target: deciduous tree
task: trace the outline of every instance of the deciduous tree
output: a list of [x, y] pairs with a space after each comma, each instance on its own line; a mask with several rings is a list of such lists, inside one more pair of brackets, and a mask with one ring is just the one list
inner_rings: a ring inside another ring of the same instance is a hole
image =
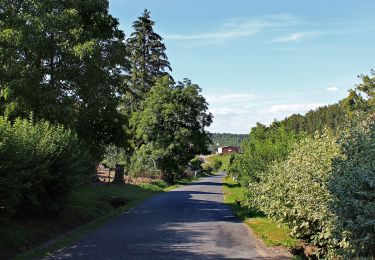
[[[77, 131], [79, 136], [84, 139], [92, 147], [98, 147], [105, 143], [116, 142], [123, 132], [121, 128], [123, 119], [117, 109], [120, 97], [124, 91], [123, 80], [123, 73], [127, 70], [126, 49], [124, 42], [124, 33], [118, 29], [118, 21], [108, 13], [108, 0], [72, 0], [68, 1], [42, 0], [29, 1], [19, 0], [1, 0], [0, 19], [0, 111], [12, 119], [18, 116], [27, 117], [32, 111], [35, 118], [61, 123]], [[95, 149], [97, 153], [101, 149]]]
[[133, 113], [130, 123], [133, 128], [135, 134], [134, 139], [135, 149], [144, 149], [143, 146], [147, 145], [151, 151], [158, 154], [157, 167], [163, 171], [166, 178], [170, 180], [177, 176], [194, 156], [207, 150], [209, 138], [205, 128], [211, 124], [212, 120], [212, 115], [207, 112], [208, 105], [205, 99], [200, 93], [201, 89], [196, 84], [192, 84], [189, 79], [172, 87], [172, 81], [166, 76], [157, 80], [155, 85], [151, 90], [147, 97], [142, 103], [140, 110]]

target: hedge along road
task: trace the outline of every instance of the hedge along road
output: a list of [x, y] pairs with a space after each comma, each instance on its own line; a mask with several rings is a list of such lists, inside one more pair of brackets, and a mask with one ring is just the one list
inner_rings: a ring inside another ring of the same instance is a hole
[[71, 245], [56, 252], [45, 259], [273, 259], [280, 259], [280, 256], [274, 256], [256, 239], [242, 222], [235, 218], [230, 209], [223, 204], [222, 179], [225, 173], [223, 172], [215, 176], [207, 177], [193, 183], [162, 194], [157, 195], [131, 210], [116, 217], [99, 228], [83, 237]]

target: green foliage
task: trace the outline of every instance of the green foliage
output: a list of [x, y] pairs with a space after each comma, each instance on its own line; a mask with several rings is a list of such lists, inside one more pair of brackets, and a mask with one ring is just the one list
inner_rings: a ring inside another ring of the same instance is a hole
[[210, 150], [213, 154], [216, 150], [217, 152], [218, 147], [225, 146], [231, 146], [240, 147], [242, 144], [244, 140], [248, 138], [248, 134], [239, 134], [219, 133], [211, 133], [210, 135], [212, 142], [209, 147]]
[[315, 110], [310, 111], [303, 116], [298, 114], [293, 115], [286, 118], [280, 122], [283, 126], [284, 125], [286, 130], [291, 131], [298, 133], [304, 132], [310, 135], [314, 135], [317, 131], [322, 133], [325, 128], [329, 128], [336, 132], [345, 127], [348, 121], [347, 114], [344, 108], [340, 103], [331, 105], [320, 107]]
[[334, 163], [334, 171], [329, 180], [329, 189], [333, 197], [331, 208], [336, 217], [335, 221], [336, 227], [335, 232], [341, 248], [338, 250], [338, 254], [343, 255], [347, 258], [375, 256], [375, 162], [375, 117], [372, 115], [364, 121], [353, 125], [350, 130], [343, 135], [340, 140], [344, 157], [337, 159]]
[[271, 246], [295, 246], [297, 243], [296, 239], [291, 237], [288, 232], [289, 231], [287, 227], [279, 225], [273, 221], [267, 218], [261, 213], [254, 209], [245, 205], [246, 195], [248, 191], [246, 187], [241, 186], [238, 182], [234, 181], [231, 176], [226, 176], [223, 181], [224, 199], [225, 203], [229, 204], [229, 205], [238, 218], [244, 221], [244, 223], [250, 226], [256, 235], [264, 241], [266, 245]]
[[131, 175], [135, 177], [141, 176], [145, 176], [151, 177], [155, 176], [158, 172], [158, 163], [164, 154], [162, 150], [158, 149], [151, 143], [147, 143], [136, 149], [131, 159]]
[[355, 89], [349, 90], [349, 94], [347, 98], [346, 98], [341, 102], [351, 117], [356, 114], [354, 113], [357, 111], [369, 112], [374, 111], [375, 107], [375, 71], [371, 71], [371, 76], [365, 75], [359, 76], [363, 83], [358, 84]]
[[108, 0], [99, 0], [83, 1], [79, 0], [65, 1], [46, 0], [26, 1], [11, 1], [1, 0], [0, 29], [0, 113], [7, 116], [11, 119], [18, 117], [27, 118], [32, 111], [35, 118], [59, 123], [77, 132], [80, 138], [84, 139], [96, 156], [100, 157], [102, 148], [106, 144], [111, 143], [122, 144], [124, 119], [117, 109], [120, 100], [119, 96], [124, 92], [124, 71], [127, 71], [126, 50], [124, 39], [124, 33], [118, 29], [118, 21], [108, 14]]
[[4, 117], [0, 117], [0, 207], [2, 216], [12, 216], [27, 213], [31, 215], [36, 215], [42, 212], [55, 212], [63, 206], [63, 202], [65, 198], [69, 193], [73, 186], [85, 184], [92, 179], [92, 175], [94, 171], [94, 167], [92, 159], [82, 147], [76, 136], [70, 131], [65, 129], [59, 125], [55, 126], [47, 122], [43, 122], [35, 123], [31, 120], [16, 119], [13, 124]]
[[129, 57], [130, 65], [130, 75], [127, 79], [127, 84], [129, 88], [127, 93], [124, 97], [124, 105], [132, 110], [137, 108], [142, 100], [146, 98], [146, 95], [154, 85], [157, 79], [167, 75], [171, 79], [170, 75], [166, 72], [167, 70], [171, 71], [172, 70], [166, 54], [166, 48], [162, 41], [162, 37], [155, 32], [153, 28], [155, 22], [151, 20], [150, 13], [146, 8], [143, 13], [133, 24], [134, 31], [127, 40], [127, 47], [130, 53]]
[[217, 170], [219, 170], [221, 167], [223, 163], [222, 162], [220, 159], [215, 159], [213, 163], [213, 167]]
[[209, 174], [211, 174], [213, 170], [212, 166], [209, 164], [203, 164], [202, 168], [204, 169], [202, 170]]
[[126, 150], [120, 147], [116, 147], [115, 145], [108, 145], [107, 147], [106, 145], [105, 151], [102, 162], [109, 167], [113, 169], [114, 167], [115, 169], [116, 164], [120, 164], [124, 165], [127, 164], [127, 156], [125, 151]]
[[212, 115], [206, 112], [208, 107], [204, 97], [199, 94], [201, 88], [187, 80], [173, 87], [168, 77], [164, 77], [158, 80], [146, 98], [142, 103], [140, 110], [133, 113], [130, 122], [135, 134], [134, 139], [136, 154], [138, 149], [144, 149], [150, 151], [157, 164], [158, 169], [162, 170], [165, 177], [169, 180], [176, 177], [188, 163], [192, 159], [198, 154], [202, 153], [206, 150], [209, 139], [203, 127], [210, 126], [212, 119]]
[[264, 174], [273, 162], [281, 161], [287, 157], [294, 144], [302, 135], [297, 135], [291, 132], [286, 131], [284, 127], [276, 124], [269, 127], [267, 127], [258, 123], [256, 127], [252, 128], [249, 140], [243, 142], [243, 154], [237, 154], [231, 157], [229, 169], [230, 174], [239, 178], [240, 182], [245, 186], [251, 182], [258, 182], [260, 177]]
[[323, 248], [327, 248], [332, 238], [333, 226], [332, 221], [334, 217], [329, 208], [332, 198], [328, 189], [328, 181], [332, 173], [332, 160], [340, 155], [340, 148], [336, 141], [336, 137], [328, 131], [321, 136], [308, 137], [295, 145], [294, 149], [286, 160], [276, 163], [268, 169], [268, 172], [262, 176], [260, 182], [256, 184], [251, 184], [248, 203], [255, 206], [274, 220], [285, 223], [290, 227], [292, 235], [301, 238], [306, 239]]
[[195, 156], [190, 162], [190, 164], [194, 170], [202, 170], [202, 161], [200, 157], [199, 156]]

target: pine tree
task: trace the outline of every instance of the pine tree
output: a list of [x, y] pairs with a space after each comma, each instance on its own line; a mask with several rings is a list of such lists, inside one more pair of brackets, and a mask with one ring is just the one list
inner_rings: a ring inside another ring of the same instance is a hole
[[166, 71], [172, 71], [169, 61], [165, 52], [166, 48], [162, 41], [162, 37], [153, 30], [155, 22], [151, 20], [149, 11], [145, 8], [144, 12], [133, 24], [134, 31], [131, 35], [127, 42], [128, 49], [130, 53], [129, 58], [131, 65], [130, 74], [127, 81], [130, 93], [125, 97], [131, 107], [138, 105], [140, 101], [144, 99], [146, 95], [155, 83], [156, 79], [170, 74]]

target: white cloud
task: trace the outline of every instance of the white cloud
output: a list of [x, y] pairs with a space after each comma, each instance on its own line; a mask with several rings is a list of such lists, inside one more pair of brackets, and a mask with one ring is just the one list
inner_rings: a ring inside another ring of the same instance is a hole
[[293, 33], [284, 37], [278, 38], [279, 39], [275, 39], [271, 42], [285, 42], [283, 43], [290, 42], [298, 42], [305, 38], [316, 36], [317, 36], [321, 33], [317, 32], [300, 32], [296, 33]]
[[234, 108], [224, 107], [222, 108], [210, 109], [210, 112], [215, 116], [229, 116], [242, 115], [248, 112], [246, 109], [238, 108]]
[[210, 103], [223, 103], [230, 102], [247, 101], [252, 100], [256, 97], [252, 94], [240, 93], [234, 93], [236, 94], [232, 94], [217, 96], [207, 96], [207, 101]]
[[277, 105], [273, 105], [268, 108], [267, 108], [260, 112], [265, 113], [275, 114], [286, 113], [303, 113], [313, 109], [320, 107], [325, 105], [321, 103], [313, 103], [311, 104], [287, 104]]
[[220, 29], [215, 30], [211, 32], [198, 33], [194, 34], [172, 34], [164, 33], [164, 38], [168, 40], [226, 40], [230, 39], [247, 37], [268, 29], [279, 27], [284, 27], [289, 26], [298, 22], [297, 18], [294, 17], [288, 14], [280, 14], [278, 15], [269, 15], [260, 17], [248, 18], [234, 18], [226, 20], [223, 24]]
[[338, 91], [339, 89], [337, 87], [333, 86], [332, 87], [328, 87], [327, 90], [327, 91], [334, 92]]
[[325, 105], [322, 103], [302, 103], [298, 104], [275, 104], [258, 107], [256, 104], [252, 106], [243, 106], [239, 104], [235, 104], [235, 107], [227, 105], [226, 107], [219, 107], [209, 110], [214, 116], [214, 122], [208, 131], [215, 132], [247, 133], [248, 133], [253, 126], [258, 122], [267, 125], [271, 123], [275, 120], [281, 120], [293, 114], [304, 114], [309, 111]]

